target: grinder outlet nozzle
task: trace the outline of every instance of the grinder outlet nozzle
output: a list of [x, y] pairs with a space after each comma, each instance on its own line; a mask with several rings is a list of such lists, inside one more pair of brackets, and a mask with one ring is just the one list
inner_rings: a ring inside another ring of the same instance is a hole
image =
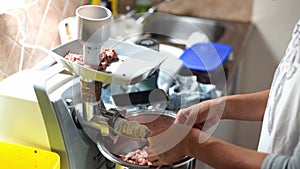
[[143, 125], [136, 121], [132, 121], [122, 118], [117, 118], [114, 124], [114, 128], [117, 133], [130, 137], [135, 138], [139, 138], [143, 139], [147, 138], [150, 134], [150, 131], [148, 127], [144, 125]]
[[115, 132], [115, 134], [118, 134], [134, 138], [143, 139], [147, 138], [150, 134], [150, 131], [148, 127], [144, 125], [143, 125], [136, 121], [132, 121], [127, 119], [116, 109], [104, 110], [106, 109], [100, 109], [102, 115], [108, 118], [108, 124], [112, 127]]

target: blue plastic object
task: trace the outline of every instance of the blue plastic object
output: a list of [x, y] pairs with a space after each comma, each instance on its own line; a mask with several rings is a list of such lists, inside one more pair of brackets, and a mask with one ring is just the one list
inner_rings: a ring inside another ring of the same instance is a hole
[[197, 70], [201, 71], [210, 72], [215, 70], [219, 68], [227, 59], [230, 55], [232, 51], [232, 47], [228, 45], [224, 44], [216, 43], [196, 43], [189, 48], [188, 47], [178, 59], [182, 60], [186, 67], [193, 70]]

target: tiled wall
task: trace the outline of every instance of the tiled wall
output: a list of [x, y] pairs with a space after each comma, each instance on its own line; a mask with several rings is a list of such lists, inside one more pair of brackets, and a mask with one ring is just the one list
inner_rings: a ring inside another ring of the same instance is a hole
[[[24, 10], [16, 9], [9, 11], [18, 16], [22, 20], [27, 19], [27, 24], [26, 29], [27, 34], [26, 43], [37, 44], [49, 49], [60, 44], [60, 40], [58, 32], [58, 25], [59, 21], [70, 16], [75, 16], [75, 9], [82, 4], [86, 4], [87, 0], [39, 0], [35, 5], [29, 8], [27, 12], [22, 11]], [[10, 15], [6, 14], [0, 14], [0, 79], [8, 76], [18, 71], [19, 67], [19, 63], [21, 51], [21, 46], [19, 41], [22, 37], [18, 29], [18, 23], [16, 18]], [[23, 68], [30, 68], [48, 55], [40, 50], [34, 49], [26, 48], [24, 58]], [[27, 17], [24, 16], [27, 14]]]
[[[60, 41], [58, 31], [58, 25], [59, 21], [70, 16], [75, 16], [75, 9], [79, 6], [88, 2], [88, 0], [39, 0], [38, 3], [28, 9], [27, 16], [27, 25], [26, 30], [27, 34], [27, 38], [26, 42], [41, 45], [46, 48], [50, 49], [60, 44]], [[195, 16], [230, 20], [246, 22], [250, 21], [252, 4], [252, 0], [174, 0], [171, 2], [162, 4], [159, 9], [159, 11], [172, 13], [175, 14]], [[18, 71], [21, 51], [21, 46], [19, 41], [22, 37], [18, 30], [17, 20], [12, 16], [5, 14], [0, 14], [0, 79], [8, 76]], [[26, 48], [25, 53], [23, 68], [30, 68], [48, 55], [39, 50]], [[22, 10], [14, 10], [13, 12], [23, 19], [25, 14]]]

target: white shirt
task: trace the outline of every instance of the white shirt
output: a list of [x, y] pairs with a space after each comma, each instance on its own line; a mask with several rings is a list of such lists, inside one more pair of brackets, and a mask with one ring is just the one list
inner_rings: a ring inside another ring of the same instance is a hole
[[287, 155], [292, 155], [299, 141], [300, 133], [300, 19], [295, 27], [292, 35], [292, 39], [286, 51], [285, 55], [276, 70], [273, 80], [266, 110], [265, 112], [260, 140], [258, 148], [258, 151], [262, 152]]

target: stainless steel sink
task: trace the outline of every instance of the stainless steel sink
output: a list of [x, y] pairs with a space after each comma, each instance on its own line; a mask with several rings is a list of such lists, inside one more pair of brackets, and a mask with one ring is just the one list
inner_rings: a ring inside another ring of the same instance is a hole
[[193, 33], [197, 32], [206, 35], [210, 42], [214, 42], [218, 41], [224, 34], [225, 30], [225, 27], [216, 21], [214, 20], [198, 18], [194, 17], [182, 16], [176, 16], [168, 14], [162, 13], [153, 13], [146, 21], [142, 32], [150, 34], [154, 38], [164, 42], [178, 42], [181, 40], [187, 40]]

